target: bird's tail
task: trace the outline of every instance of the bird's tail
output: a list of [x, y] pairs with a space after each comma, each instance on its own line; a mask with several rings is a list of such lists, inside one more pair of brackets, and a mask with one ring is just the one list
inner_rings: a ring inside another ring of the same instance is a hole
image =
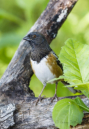
[[[81, 93], [81, 91], [77, 90], [76, 90], [72, 87], [67, 87], [71, 92], [75, 94], [76, 93]], [[66, 86], [67, 85], [68, 85], [70, 84], [64, 81], [61, 82]]]

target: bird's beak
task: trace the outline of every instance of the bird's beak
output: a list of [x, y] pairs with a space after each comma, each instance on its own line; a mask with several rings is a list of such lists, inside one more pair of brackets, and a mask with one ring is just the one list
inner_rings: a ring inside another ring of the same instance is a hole
[[33, 40], [31, 39], [27, 36], [26, 35], [23, 39], [24, 40], [29, 41]]

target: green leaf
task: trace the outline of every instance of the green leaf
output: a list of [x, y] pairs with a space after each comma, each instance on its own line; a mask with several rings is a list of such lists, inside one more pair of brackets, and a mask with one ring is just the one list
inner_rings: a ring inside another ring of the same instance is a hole
[[53, 81], [57, 81], [55, 80], [62, 81], [60, 80], [65, 79], [66, 82], [66, 77], [61, 75], [62, 76], [60, 76], [57, 78], [55, 78], [47, 82], [48, 83], [52, 82]]
[[75, 126], [78, 124], [81, 124], [83, 116], [84, 116], [83, 113], [83, 112], [80, 108], [76, 103], [74, 100], [66, 98], [67, 99], [63, 99], [57, 102], [57, 103], [54, 107], [52, 114], [52, 117], [56, 127], [60, 128], [61, 129], [70, 129], [70, 125]]
[[77, 97], [74, 99], [75, 101], [83, 111], [85, 111], [89, 112], [89, 109], [83, 102], [79, 97]]
[[83, 94], [85, 94], [89, 99], [89, 45], [83, 44], [79, 42], [76, 40], [72, 39], [68, 39], [66, 42], [64, 47], [62, 47], [62, 49], [60, 53], [60, 60], [63, 64], [63, 66], [64, 76], [63, 74], [61, 78], [61, 76], [57, 79], [63, 79], [68, 82], [70, 83], [70, 85], [66, 87], [74, 87], [74, 89], [79, 90], [81, 90]]
[[89, 45], [83, 44], [79, 42], [76, 40], [72, 39], [68, 39], [66, 42], [64, 47], [62, 47], [62, 49], [60, 53], [60, 57], [59, 55], [60, 60], [63, 64], [64, 74], [64, 80], [66, 77], [66, 81], [67, 81], [71, 84], [77, 84], [89, 82]]
[[82, 84], [78, 85], [75, 87], [74, 88], [74, 89], [79, 90], [81, 90], [83, 94], [89, 98], [89, 83], [85, 83], [87, 84]]
[[67, 87], [74, 87], [74, 89], [79, 90], [81, 90], [83, 94], [89, 98], [89, 82], [85, 83], [83, 83], [70, 85], [64, 86]]

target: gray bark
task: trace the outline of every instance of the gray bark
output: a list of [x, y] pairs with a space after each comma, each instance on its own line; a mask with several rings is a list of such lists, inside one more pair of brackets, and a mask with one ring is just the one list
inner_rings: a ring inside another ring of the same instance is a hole
[[[52, 120], [52, 110], [56, 101], [56, 99], [51, 105], [50, 102], [50, 98], [48, 99], [44, 99], [41, 104], [40, 102], [37, 106], [35, 106], [33, 101], [37, 100], [34, 96], [34, 93], [30, 90], [29, 85], [31, 77], [33, 74], [33, 72], [30, 65], [30, 47], [27, 41], [22, 40], [15, 54], [7, 68], [0, 81], [0, 129], [9, 129], [7, 128], [14, 129], [33, 129], [37, 128], [44, 129], [54, 129], [56, 128]], [[46, 8], [39, 18], [33, 26], [28, 33], [35, 31], [42, 33], [48, 41], [49, 45], [53, 39], [56, 38], [57, 33], [60, 28], [64, 22], [77, 1], [78, 0], [50, 0]], [[89, 102], [87, 98], [84, 98], [83, 101], [87, 104], [89, 105]], [[63, 98], [58, 98], [61, 99]]]

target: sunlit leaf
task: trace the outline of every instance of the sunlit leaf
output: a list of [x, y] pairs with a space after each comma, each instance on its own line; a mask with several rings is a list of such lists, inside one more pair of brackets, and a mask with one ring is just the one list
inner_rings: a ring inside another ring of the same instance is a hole
[[89, 98], [89, 82], [85, 83], [86, 84], [83, 83], [70, 85], [66, 85], [65, 87], [74, 87], [74, 89], [82, 91], [83, 94]]
[[72, 39], [68, 39], [66, 42], [64, 47], [62, 47], [62, 49], [60, 53], [60, 57], [59, 55], [61, 62], [62, 62], [64, 67], [63, 66], [64, 71], [64, 75], [67, 81], [69, 81], [71, 85], [72, 84], [85, 83], [89, 81], [89, 45], [83, 44], [79, 42], [76, 40]]
[[89, 84], [87, 83], [85, 84], [78, 85], [73, 89], [80, 90], [81, 90], [83, 94], [89, 98]]
[[70, 125], [75, 126], [78, 124], [81, 124], [83, 116], [84, 116], [83, 113], [83, 112], [80, 108], [76, 103], [74, 100], [66, 98], [67, 99], [63, 99], [57, 102], [57, 103], [54, 107], [52, 114], [52, 117], [56, 127], [60, 128], [61, 129], [70, 129]]

